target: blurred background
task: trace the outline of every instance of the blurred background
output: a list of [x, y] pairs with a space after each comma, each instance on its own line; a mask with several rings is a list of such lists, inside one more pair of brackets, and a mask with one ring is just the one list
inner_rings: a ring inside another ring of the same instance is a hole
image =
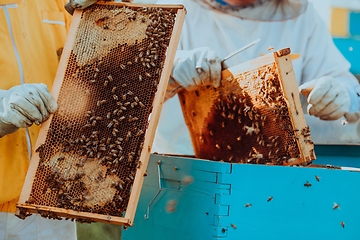
[[[313, 3], [319, 14], [327, 24], [332, 35], [335, 44], [351, 65], [350, 71], [360, 80], [360, 4], [360, 0], [308, 0]], [[77, 228], [78, 240], [95, 240], [99, 239], [104, 240], [110, 240], [121, 239], [121, 233], [122, 227], [120, 226], [102, 223], [82, 224], [77, 222]], [[158, 0], [134, 0], [133, 3], [144, 3], [149, 4], [156, 3]]]
[[360, 0], [311, 0], [320, 15], [327, 24], [332, 35], [335, 44], [340, 51], [350, 63], [351, 65], [350, 71], [360, 80], [360, 60], [359, 62], [360, 54]]

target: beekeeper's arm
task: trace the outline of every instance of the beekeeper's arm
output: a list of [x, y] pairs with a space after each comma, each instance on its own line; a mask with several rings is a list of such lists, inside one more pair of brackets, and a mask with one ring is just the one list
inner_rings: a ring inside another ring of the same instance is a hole
[[167, 90], [166, 98], [172, 97], [180, 90], [179, 86], [188, 90], [194, 89], [202, 85], [211, 85], [217, 88], [220, 84], [221, 78], [221, 61], [214, 51], [207, 47], [202, 47], [191, 50], [178, 50], [176, 53], [175, 60], [173, 65], [168, 87]]
[[335, 120], [341, 118], [347, 112], [359, 111], [360, 99], [358, 95], [360, 92], [360, 86], [358, 81], [349, 71], [350, 65], [333, 43], [332, 38], [324, 21], [316, 14], [312, 14], [314, 23], [309, 31], [311, 31], [310, 37], [307, 43], [307, 50], [304, 57], [304, 63], [302, 84], [299, 91], [306, 96], [308, 105], [307, 110], [309, 114], [318, 117], [323, 120]]
[[16, 131], [20, 128], [30, 127], [34, 123], [38, 125], [48, 119], [50, 113], [54, 113], [57, 108], [57, 103], [50, 93], [46, 85], [44, 84], [26, 84], [22, 85], [16, 86], [8, 90], [0, 90], [0, 138], [8, 134], [10, 134]]

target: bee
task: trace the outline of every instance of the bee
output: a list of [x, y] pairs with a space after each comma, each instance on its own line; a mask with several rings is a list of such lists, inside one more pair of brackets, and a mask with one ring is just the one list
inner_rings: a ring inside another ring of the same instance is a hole
[[307, 181], [304, 185], [306, 187], [310, 187], [311, 185], [312, 184]]
[[143, 130], [139, 130], [137, 134], [137, 136], [139, 136], [145, 132]]
[[333, 209], [335, 210], [335, 209], [339, 208], [339, 204], [334, 203]]
[[[108, 81], [113, 81], [113, 79], [111, 75], [109, 75], [106, 77], [110, 80]], [[115, 88], [116, 88], [116, 87], [115, 86]]]
[[126, 136], [125, 141], [127, 142], [131, 136], [131, 131], [129, 131]]
[[238, 117], [238, 123], [241, 123], [241, 119], [242, 118]]
[[232, 149], [231, 145], [227, 145], [228, 150], [232, 150]]
[[120, 68], [123, 70], [125, 70], [126, 67], [124, 66], [126, 65], [120, 64]]
[[341, 222], [341, 225], [344, 229], [345, 225], [344, 222]]
[[215, 144], [215, 147], [220, 150], [221, 148], [219, 144]]
[[271, 201], [273, 198], [274, 197], [269, 197], [267, 200], [267, 202]]
[[203, 143], [205, 142], [203, 136], [199, 136], [199, 140], [201, 144], [205, 144]]
[[223, 127], [221, 128], [225, 128], [225, 122], [222, 122], [221, 126]]
[[147, 73], [144, 74], [148, 77], [151, 77], [151, 74]]
[[320, 179], [318, 176], [315, 176], [316, 179], [319, 183]]
[[251, 207], [253, 205], [249, 204], [247, 204], [243, 207]]
[[142, 76], [140, 74], [139, 76], [139, 80], [141, 83], [142, 79]]

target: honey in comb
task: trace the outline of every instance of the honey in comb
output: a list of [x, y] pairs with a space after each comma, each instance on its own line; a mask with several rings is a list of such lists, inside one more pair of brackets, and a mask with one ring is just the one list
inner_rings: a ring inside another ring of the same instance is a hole
[[[297, 141], [299, 133], [307, 137], [306, 141], [311, 144], [309, 129], [294, 129], [290, 117], [287, 105], [280, 82], [276, 63], [272, 62], [255, 69], [237, 75], [222, 81], [221, 85], [218, 89], [210, 86], [202, 86], [192, 91], [183, 90], [179, 95], [184, 115], [192, 140], [196, 157], [198, 158], [235, 163], [267, 164], [278, 165], [288, 165], [289, 159], [297, 159], [301, 157]], [[211, 104], [201, 104], [206, 102]]]
[[[160, 78], [176, 15], [172, 9], [164, 9], [151, 7], [137, 8], [121, 7], [113, 5], [94, 5], [84, 10], [75, 38], [75, 41], [69, 56], [65, 74], [57, 101], [59, 106], [51, 121], [45, 141], [37, 150], [40, 159], [29, 198], [26, 203], [31, 204], [121, 217], [127, 206], [137, 167], [141, 166], [140, 157], [154, 98]], [[53, 219], [61, 219], [52, 211], [37, 210], [41, 216]], [[20, 215], [24, 217], [28, 216], [26, 210], [20, 208]], [[78, 222], [91, 222], [91, 219], [77, 218]]]

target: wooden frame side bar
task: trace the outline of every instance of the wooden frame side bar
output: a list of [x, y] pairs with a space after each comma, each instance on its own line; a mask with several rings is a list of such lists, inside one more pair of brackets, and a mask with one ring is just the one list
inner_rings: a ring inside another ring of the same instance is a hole
[[290, 55], [283, 55], [279, 58], [276, 52], [274, 55], [277, 66], [280, 81], [289, 109], [290, 118], [295, 129], [298, 129], [293, 133], [298, 137], [297, 142], [300, 150], [301, 158], [300, 158], [290, 163], [293, 164], [297, 164], [303, 162], [308, 162], [316, 158], [313, 149], [314, 149], [314, 145], [306, 140], [304, 136], [301, 134], [301, 130], [307, 127], [303, 111], [302, 110], [299, 94], [298, 85], [292, 83], [297, 83], [293, 67], [291, 60]]
[[160, 115], [161, 109], [164, 101], [165, 95], [166, 90], [172, 67], [180, 37], [181, 32], [185, 17], [186, 11], [183, 9], [179, 9], [177, 13], [175, 24], [173, 29], [171, 38], [161, 77], [159, 86], [154, 99], [152, 112], [145, 138], [144, 146], [142, 151], [140, 160], [142, 163], [141, 167], [137, 171], [134, 182], [128, 205], [125, 216], [126, 219], [129, 219], [129, 222], [132, 226], [135, 214], [141, 191], [142, 185], [144, 178], [144, 174], [146, 171], [150, 155], [151, 149]]

